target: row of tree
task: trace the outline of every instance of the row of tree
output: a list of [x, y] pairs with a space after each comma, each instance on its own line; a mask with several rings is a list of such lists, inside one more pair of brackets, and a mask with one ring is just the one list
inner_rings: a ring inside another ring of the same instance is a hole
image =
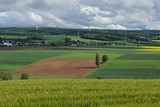
[[106, 41], [114, 41], [123, 40], [123, 37], [110, 35], [108, 34], [96, 34], [92, 33], [88, 33], [81, 36], [81, 37], [85, 39], [99, 40]]
[[[43, 27], [39, 28], [38, 33], [41, 35], [74, 35], [72, 36], [77, 35], [83, 35], [88, 33], [99, 34], [105, 34], [114, 36], [118, 36], [119, 38], [119, 36], [126, 37], [131, 36], [129, 37], [138, 36], [150, 37], [152, 38], [156, 36], [160, 36], [160, 30], [115, 30], [99, 29], [93, 29], [90, 31], [87, 30], [89, 29], [78, 29], [62, 28], [41, 28]], [[0, 35], [8, 35], [23, 36], [36, 35], [36, 29], [34, 28], [0, 28]], [[78, 32], [79, 30], [79, 34]]]
[[[13, 78], [13, 74], [12, 73], [4, 72], [0, 72], [0, 80], [12, 80]], [[29, 79], [29, 74], [25, 73], [23, 73], [22, 75], [21, 73], [20, 79], [22, 80]]]
[[[97, 66], [97, 68], [99, 68], [100, 62], [99, 54], [97, 52], [96, 55], [95, 62]], [[108, 56], [107, 55], [103, 55], [102, 58], [101, 64], [103, 64], [107, 62], [108, 60]]]
[[123, 35], [118, 35], [114, 34], [116, 35], [108, 34], [101, 34], [89, 33], [85, 33], [87, 34], [83, 34], [81, 37], [85, 39], [99, 40], [106, 41], [119, 41], [124, 40], [131, 41], [135, 40], [133, 41], [141, 41], [148, 42], [152, 40], [152, 38], [147, 37], [139, 35], [139, 36], [134, 35], [132, 36], [128, 35], [124, 36], [125, 35], [121, 36]]

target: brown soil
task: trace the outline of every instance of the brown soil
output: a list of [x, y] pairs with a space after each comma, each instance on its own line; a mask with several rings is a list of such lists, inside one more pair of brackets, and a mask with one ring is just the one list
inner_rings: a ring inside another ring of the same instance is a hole
[[62, 59], [45, 59], [47, 60], [43, 60], [33, 64], [21, 69], [16, 71], [15, 73], [18, 74], [27, 73], [31, 75], [40, 75], [53, 76], [57, 76], [74, 77], [80, 77], [84, 76], [89, 73], [96, 69], [96, 67], [94, 61], [95, 60], [78, 60]]

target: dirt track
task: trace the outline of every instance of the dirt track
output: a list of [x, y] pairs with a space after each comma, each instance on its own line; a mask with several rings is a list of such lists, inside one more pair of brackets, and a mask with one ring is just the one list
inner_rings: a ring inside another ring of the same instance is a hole
[[27, 73], [31, 75], [40, 75], [53, 76], [57, 76], [74, 77], [80, 77], [84, 76], [89, 73], [96, 69], [96, 67], [94, 61], [95, 60], [77, 60], [61, 59], [45, 59], [47, 60], [43, 60], [28, 66], [19, 70], [18, 70], [15, 72], [16, 74]]

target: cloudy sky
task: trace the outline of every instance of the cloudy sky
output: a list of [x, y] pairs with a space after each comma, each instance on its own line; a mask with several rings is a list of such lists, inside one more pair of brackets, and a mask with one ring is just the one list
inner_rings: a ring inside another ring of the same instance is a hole
[[160, 30], [160, 0], [0, 0], [0, 27], [33, 27], [37, 25], [37, 24], [42, 27], [52, 27], [75, 28], [87, 28], [90, 26], [91, 28], [116, 29], [128, 30], [151, 29]]

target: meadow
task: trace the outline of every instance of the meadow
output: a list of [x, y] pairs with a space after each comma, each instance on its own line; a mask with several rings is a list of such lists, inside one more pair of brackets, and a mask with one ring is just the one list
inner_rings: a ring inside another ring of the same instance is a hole
[[160, 80], [136, 80], [132, 79], [124, 80], [113, 80], [115, 79], [109, 80], [83, 79], [53, 79], [49, 80], [29, 80], [25, 81], [25, 80], [0, 81], [0, 106], [3, 107], [58, 107], [159, 107], [160, 105], [160, 83], [159, 85]]

